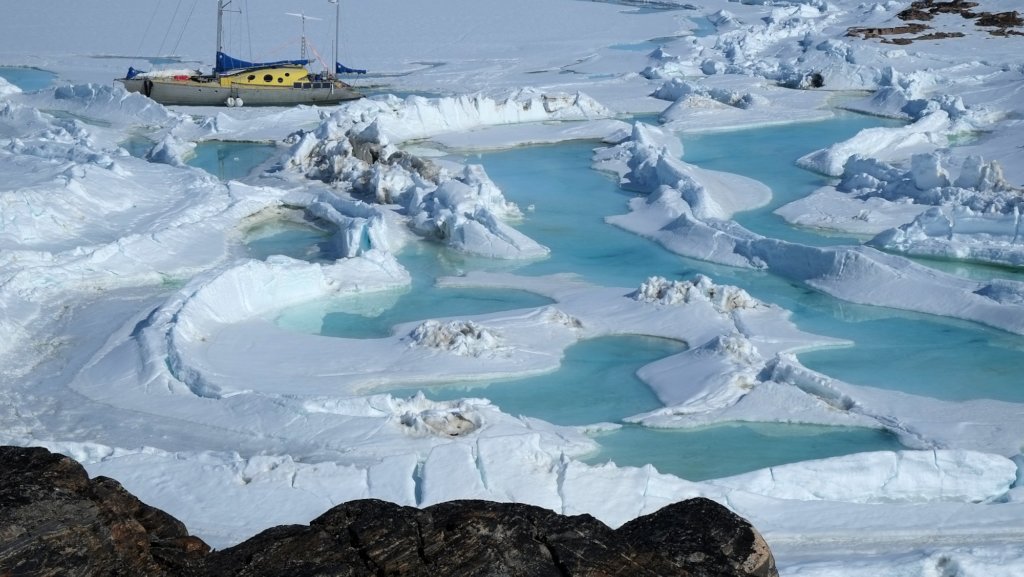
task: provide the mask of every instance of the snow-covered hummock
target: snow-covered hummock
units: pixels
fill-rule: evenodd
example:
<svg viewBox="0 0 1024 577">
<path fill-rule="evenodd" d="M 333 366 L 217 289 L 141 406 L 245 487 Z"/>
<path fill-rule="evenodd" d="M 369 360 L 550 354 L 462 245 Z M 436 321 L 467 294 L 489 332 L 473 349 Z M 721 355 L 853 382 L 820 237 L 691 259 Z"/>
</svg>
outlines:
<svg viewBox="0 0 1024 577">
<path fill-rule="evenodd" d="M 5 79 L 0 76 L 0 96 L 8 96 L 18 94 L 22 92 L 16 85 L 12 84 Z"/>
<path fill-rule="evenodd" d="M 728 265 L 769 270 L 782 276 L 806 283 L 835 297 L 859 303 L 877 305 L 968 319 L 1024 335 L 1024 298 L 1005 298 L 1007 294 L 1024 295 L 1024 283 L 1001 282 L 1000 298 L 992 298 L 992 283 L 973 281 L 949 275 L 867 247 L 813 247 L 762 237 L 728 220 L 741 200 L 758 199 L 756 195 L 739 195 L 736 185 L 724 186 L 719 174 L 694 168 L 677 158 L 671 148 L 651 138 L 652 128 L 641 128 L 639 124 L 629 139 L 621 144 L 597 152 L 594 157 L 595 167 L 619 172 L 624 187 L 654 194 L 631 199 L 629 214 L 609 217 L 608 221 L 627 230 L 652 238 L 671 250 L 685 256 Z M 923 180 L 939 178 L 927 176 L 923 159 L 917 175 Z"/>
<path fill-rule="evenodd" d="M 697 216 L 707 219 L 726 220 L 739 211 L 753 209 L 770 201 L 770 190 L 762 184 L 742 176 L 703 169 L 682 161 L 683 146 L 678 137 L 660 128 L 636 122 L 630 136 L 621 144 L 598 151 L 593 159 L 595 168 L 617 173 L 624 188 L 645 193 L 659 192 L 664 187 L 672 187 Z M 671 218 L 672 214 L 666 214 L 664 218 Z"/>
<path fill-rule="evenodd" d="M 1021 71 L 1024 36 L 997 36 L 958 13 L 940 13 L 927 23 L 933 31 L 965 34 L 948 39 L 874 38 L 846 34 L 850 27 L 892 28 L 910 2 L 669 0 L 655 3 L 554 0 L 344 3 L 343 61 L 372 70 L 366 90 L 441 96 L 378 96 L 332 108 L 166 108 L 110 82 L 128 67 L 160 70 L 134 55 L 154 5 L 123 0 L 82 0 L 57 7 L 28 2 L 6 5 L 0 63 L 53 70 L 59 86 L 30 94 L 0 83 L 0 442 L 49 447 L 82 460 L 91 474 L 113 476 L 148 503 L 170 511 L 215 547 L 227 547 L 270 525 L 306 522 L 336 503 L 369 496 L 417 506 L 463 497 L 528 502 L 568 514 L 590 514 L 614 526 L 689 496 L 710 496 L 751 520 L 770 543 L 784 577 L 1014 576 L 1024 574 L 1024 496 L 1021 481 L 1024 404 L 982 399 L 954 402 L 848 384 L 800 365 L 796 352 L 844 343 L 798 330 L 784 310 L 706 277 L 654 278 L 636 287 L 596 287 L 564 275 L 535 277 L 475 272 L 438 280 L 442 286 L 526 289 L 552 298 L 550 306 L 457 318 L 434 318 L 430 311 L 379 339 L 328 338 L 275 325 L 281 307 L 325 299 L 398 294 L 414 285 L 395 255 L 418 242 L 441 242 L 460 252 L 510 259 L 543 257 L 546 249 L 514 231 L 519 211 L 481 169 L 448 154 L 570 138 L 600 139 L 614 145 L 598 152 L 594 163 L 640 195 L 614 223 L 692 258 L 772 272 L 846 300 L 952 316 L 1024 333 L 1024 291 L 1018 281 L 963 281 L 866 247 L 811 248 L 759 236 L 732 222 L 733 214 L 768 203 L 771 192 L 761 183 L 687 164 L 676 132 L 724 130 L 830 117 L 832 104 L 907 121 L 904 127 L 873 129 L 804 157 L 804 166 L 848 183 L 789 215 L 804 224 L 879 236 L 887 249 L 1011 263 L 1016 258 L 1009 225 L 1023 177 Z M 566 348 L 583 339 L 616 334 L 652 335 L 686 342 L 687 349 L 638 371 L 666 406 L 629 420 L 649 426 L 688 428 L 746 420 L 881 428 L 897 436 L 908 449 L 789 464 L 700 484 L 641 468 L 580 463 L 600 442 L 581 433 L 615 426 L 562 427 L 505 413 L 484 398 L 439 402 L 380 393 L 394 387 L 514 377 L 555 370 Z M 197 142 L 214 139 L 281 142 L 277 169 L 227 184 L 185 164 Z M 312 223 L 326 236 L 318 263 L 278 256 L 252 261 L 242 244 L 253 229 L 280 219 Z M 212 26 L 188 27 L 175 46 L 142 48 L 169 57 L 171 70 L 209 63 L 214 42 Z M 280 12 L 253 5 L 245 16 L 257 30 L 280 30 Z M 261 33 L 229 51 L 270 54 L 282 38 Z M 1014 0 L 978 0 L 977 12 L 1020 11 Z M 668 130 L 623 121 L 630 113 L 658 114 Z M 148 141 L 147 160 L 127 155 L 128 142 Z M 306 14 L 323 13 L 320 0 L 295 0 Z M 323 48 L 334 36 L 313 26 L 309 38 Z M 170 2 L 154 21 L 175 21 Z"/>
<path fill-rule="evenodd" d="M 791 222 L 805 226 L 877 235 L 869 244 L 890 251 L 914 255 L 980 261 L 1017 266 L 1024 263 L 1020 238 L 1021 189 L 1009 185 L 999 162 L 972 155 L 958 160 L 959 166 L 951 166 L 951 160 L 936 153 L 913 154 L 907 162 L 896 165 L 873 158 L 855 155 L 846 162 L 841 181 L 834 187 L 827 187 L 775 211 Z"/>
<path fill-rule="evenodd" d="M 479 95 L 431 100 L 414 96 L 403 101 L 393 97 L 386 100 L 361 102 L 328 118 L 314 131 L 296 133 L 289 138 L 293 148 L 285 168 L 300 171 L 310 178 L 338 184 L 359 198 L 368 198 L 380 204 L 397 205 L 408 218 L 408 225 L 420 234 L 462 251 L 497 258 L 538 258 L 547 255 L 548 250 L 507 224 L 521 217 L 520 208 L 504 199 L 500 190 L 478 165 L 440 166 L 434 162 L 399 150 L 396 145 L 411 139 L 481 127 L 548 120 L 601 118 L 610 112 L 585 95 L 553 95 L 523 90 L 500 101 Z"/>
</svg>

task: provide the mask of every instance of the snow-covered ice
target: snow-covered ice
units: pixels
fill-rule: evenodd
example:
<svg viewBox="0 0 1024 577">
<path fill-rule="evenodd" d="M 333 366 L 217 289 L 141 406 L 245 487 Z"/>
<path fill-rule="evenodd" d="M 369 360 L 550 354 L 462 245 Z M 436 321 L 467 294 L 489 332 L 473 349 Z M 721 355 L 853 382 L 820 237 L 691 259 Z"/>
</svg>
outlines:
<svg viewBox="0 0 1024 577">
<path fill-rule="evenodd" d="M 848 383 L 800 365 L 800 352 L 851 343 L 803 330 L 788 310 L 704 273 L 685 278 L 652 277 L 632 287 L 598 286 L 571 274 L 536 276 L 472 269 L 435 280 L 439 288 L 525 290 L 551 299 L 546 306 L 441 318 L 428 311 L 379 338 L 336 338 L 286 329 L 274 321 L 290 305 L 414 290 L 416 276 L 399 259 L 404 249 L 430 243 L 460 257 L 514 265 L 549 258 L 552 250 L 517 229 L 532 209 L 512 202 L 472 156 L 478 151 L 579 139 L 594 141 L 593 168 L 612 175 L 631 197 L 608 222 L 690 259 L 774 275 L 835 300 L 955 318 L 1007 331 L 1024 351 L 1021 223 L 1024 158 L 1019 136 L 1024 115 L 1024 27 L 987 27 L 977 13 L 1019 10 L 1012 0 L 979 0 L 974 13 L 948 7 L 919 22 L 908 2 L 811 1 L 597 2 L 550 0 L 343 3 L 342 60 L 371 72 L 355 82 L 372 97 L 333 107 L 252 108 L 164 107 L 111 81 L 129 67 L 191 69 L 211 64 L 213 27 L 176 22 L 165 46 L 142 34 L 151 17 L 163 38 L 170 8 L 123 0 L 42 1 L 6 6 L 0 65 L 43 68 L 58 75 L 53 86 L 28 92 L 0 80 L 0 442 L 48 447 L 80 459 L 90 473 L 114 477 L 145 501 L 168 511 L 217 548 L 273 525 L 308 521 L 334 504 L 367 496 L 418 507 L 461 497 L 527 502 L 569 514 L 588 513 L 614 526 L 683 498 L 706 495 L 752 520 L 774 548 L 782 576 L 1024 575 L 1024 404 L 987 399 L 951 401 Z M 607 335 L 642 335 L 679 340 L 686 348 L 637 372 L 663 406 L 622 420 L 648 427 L 694 429 L 739 421 L 865 427 L 895 434 L 906 450 L 858 453 L 695 482 L 644 468 L 584 464 L 612 423 L 568 427 L 507 413 L 484 397 L 444 401 L 391 395 L 393 388 L 518 377 L 556 371 L 568 346 Z M 831 178 L 829 185 L 776 211 L 795 226 L 861 235 L 866 243 L 810 246 L 757 234 L 733 220 L 772 201 L 772 189 L 745 176 L 706 169 L 686 159 L 688 134 L 828 120 L 835 106 L 899 120 L 903 125 L 871 128 L 790 162 Z M 273 143 L 276 157 L 247 178 L 225 182 L 189 164 L 199 143 L 214 140 Z M 322 236 L 318 258 L 250 257 L 244 245 L 254 227 L 284 220 L 310 225 Z M 913 262 L 908 256 L 984 262 L 1005 267 L 1000 278 L 963 278 Z M 229 50 L 268 52 L 280 39 L 228 35 Z M 254 5 L 246 18 L 254 29 L 280 29 L 278 9 Z M 319 0 L 291 0 L 287 7 L 314 15 L 334 9 Z M 311 42 L 329 48 L 334 31 L 312 29 Z"/>
</svg>

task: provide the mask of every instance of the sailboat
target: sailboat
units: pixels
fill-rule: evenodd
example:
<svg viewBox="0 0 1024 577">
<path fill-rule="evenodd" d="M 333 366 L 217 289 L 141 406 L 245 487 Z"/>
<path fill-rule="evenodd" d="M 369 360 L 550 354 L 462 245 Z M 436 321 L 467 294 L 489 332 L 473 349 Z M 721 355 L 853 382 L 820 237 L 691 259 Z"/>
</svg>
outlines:
<svg viewBox="0 0 1024 577">
<path fill-rule="evenodd" d="M 223 52 L 223 13 L 232 0 L 218 0 L 217 13 L 217 46 L 215 67 L 211 74 L 180 72 L 143 72 L 130 68 L 125 77 L 118 79 L 129 92 L 138 92 L 164 105 L 244 106 L 286 106 L 300 104 L 330 105 L 363 97 L 358 91 L 337 77 L 341 74 L 366 72 L 362 70 L 348 68 L 335 61 L 335 73 L 312 73 L 305 67 L 310 63 L 305 57 L 305 35 L 303 30 L 303 59 L 256 63 L 233 58 Z M 337 61 L 337 41 L 334 54 Z"/>
</svg>

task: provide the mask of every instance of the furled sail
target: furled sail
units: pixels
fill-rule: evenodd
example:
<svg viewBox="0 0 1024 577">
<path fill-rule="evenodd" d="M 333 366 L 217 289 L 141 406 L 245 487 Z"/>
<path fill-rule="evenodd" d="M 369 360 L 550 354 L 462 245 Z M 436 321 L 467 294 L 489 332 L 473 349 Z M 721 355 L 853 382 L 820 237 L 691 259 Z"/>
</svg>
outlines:
<svg viewBox="0 0 1024 577">
<path fill-rule="evenodd" d="M 336 74 L 366 74 L 367 71 L 364 69 L 355 69 L 347 67 L 340 63 L 336 62 Z"/>
<path fill-rule="evenodd" d="M 217 52 L 216 57 L 216 63 L 215 72 L 221 73 L 233 70 L 251 68 L 272 66 L 293 65 L 304 66 L 308 64 L 310 60 L 283 60 L 279 61 L 254 63 L 234 58 L 222 52 Z"/>
</svg>

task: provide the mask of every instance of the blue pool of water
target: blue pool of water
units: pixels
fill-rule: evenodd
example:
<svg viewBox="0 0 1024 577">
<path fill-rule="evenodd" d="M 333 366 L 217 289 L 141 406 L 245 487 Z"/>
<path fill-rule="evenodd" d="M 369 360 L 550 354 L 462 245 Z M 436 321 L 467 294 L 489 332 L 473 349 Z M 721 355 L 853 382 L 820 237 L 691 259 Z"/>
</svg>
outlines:
<svg viewBox="0 0 1024 577">
<path fill-rule="evenodd" d="M 901 391 L 923 396 L 955 401 L 982 398 L 1024 403 L 1024 381 L 1020 368 L 1024 360 L 1024 338 L 966 322 L 907 314 L 889 314 L 867 307 L 849 307 L 850 316 L 845 322 L 837 323 L 807 318 L 801 325 L 810 330 L 820 326 L 820 332 L 853 340 L 857 344 L 849 348 L 819 350 L 800 354 L 798 359 L 807 367 L 850 383 Z"/>
<path fill-rule="evenodd" d="M 801 198 L 817 188 L 829 184 L 829 178 L 795 167 L 795 161 L 804 155 L 851 137 L 864 128 L 902 125 L 898 121 L 838 111 L 835 118 L 823 121 L 773 126 L 726 132 L 684 135 L 684 160 L 704 168 L 737 173 L 753 178 L 772 188 L 772 199 L 766 207 L 736 215 L 735 220 L 749 230 L 769 237 L 816 246 L 858 243 L 857 239 L 839 236 L 828 236 L 792 227 L 772 212 L 777 208 Z"/>
<path fill-rule="evenodd" d="M 492 261 L 463 256 L 436 245 L 417 243 L 398 255 L 399 262 L 412 274 L 412 285 L 405 289 L 324 302 L 313 302 L 283 310 L 275 321 L 281 326 L 328 336 L 351 338 L 378 338 L 390 335 L 396 324 L 428 319 L 474 315 L 543 306 L 554 302 L 547 298 L 527 291 L 503 289 L 474 289 L 444 288 L 435 286 L 436 277 L 456 275 L 467 269 L 466 265 L 475 261 L 483 263 Z M 303 231 L 293 228 L 249 243 L 250 255 L 259 258 L 276 253 L 312 261 L 333 259 L 325 239 L 315 230 Z"/>
<path fill-rule="evenodd" d="M 1024 362 L 1024 339 L 969 323 L 842 302 L 793 282 L 762 272 L 718 266 L 679 257 L 651 242 L 604 223 L 604 217 L 625 212 L 631 195 L 620 191 L 614 180 L 589 168 L 594 143 L 576 142 L 482 154 L 468 160 L 481 163 L 508 198 L 523 207 L 526 216 L 516 227 L 553 250 L 549 259 L 523 263 L 475 259 L 423 242 L 398 256 L 414 277 L 413 289 L 372 299 L 334 304 L 314 303 L 306 310 L 286 311 L 284 323 L 339 336 L 373 337 L 387 334 L 397 322 L 539 305 L 517 295 L 433 288 L 434 278 L 474 270 L 510 270 L 523 276 L 571 272 L 599 285 L 632 288 L 653 274 L 679 279 L 703 272 L 719 283 L 737 285 L 759 298 L 793 311 L 793 319 L 803 330 L 853 341 L 853 346 L 803 353 L 799 359 L 811 368 L 853 383 L 954 400 L 988 398 L 1024 402 L 1024 388 L 1013 370 Z M 597 437 L 603 448 L 591 461 L 613 460 L 620 464 L 654 464 L 658 469 L 695 480 L 733 474 L 765 466 L 857 452 L 901 448 L 890 434 L 873 430 L 778 424 L 743 424 L 688 431 L 659 431 L 630 426 Z M 488 383 L 456 384 L 427 390 L 430 399 L 485 396 L 506 411 L 570 425 L 617 420 L 658 406 L 653 394 L 633 376 L 637 366 L 671 354 L 677 344 L 640 337 L 618 337 L 584 342 L 568 349 L 561 369 L 539 377 Z M 826 180 L 793 165 L 796 157 L 885 121 L 842 114 L 837 119 L 805 125 L 685 137 L 686 160 L 710 168 L 740 173 L 769 182 L 776 195 L 770 206 L 742 216 L 749 227 L 772 236 L 824 244 L 856 241 L 821 237 L 809 231 L 795 231 L 770 214 L 774 207 L 806 194 Z M 297 234 L 265 249 L 315 257 L 318 236 Z M 782 150 L 781 157 L 751 161 L 765 150 Z M 394 394 L 411 394 L 414 390 L 397 388 Z"/>
<path fill-rule="evenodd" d="M 279 152 L 277 145 L 264 143 L 224 141 L 205 141 L 197 144 L 194 156 L 187 160 L 188 165 L 200 168 L 224 180 L 241 179 L 250 175 L 254 169 L 262 164 Z"/>
<path fill-rule="evenodd" d="M 654 465 L 659 472 L 671 474 L 693 481 L 725 477 L 771 466 L 869 451 L 905 449 L 891 433 L 870 429 L 763 423 L 735 423 L 697 430 L 664 430 L 630 426 L 595 437 L 602 447 L 599 452 L 584 459 L 587 463 L 596 464 L 612 461 L 621 466 L 642 466 L 649 463 Z"/>
<path fill-rule="evenodd" d="M 260 260 L 264 260 L 271 255 L 281 255 L 311 262 L 327 262 L 335 258 L 330 254 L 329 232 L 301 222 L 284 220 L 263 223 L 246 231 L 246 244 L 247 256 Z"/>
<path fill-rule="evenodd" d="M 57 77 L 54 73 L 36 68 L 28 67 L 20 67 L 0 66 L 0 76 L 25 92 L 32 92 L 44 89 L 51 86 Z"/>
<path fill-rule="evenodd" d="M 659 408 L 661 404 L 651 389 L 634 374 L 638 368 L 653 361 L 684 350 L 684 345 L 678 341 L 642 336 L 614 336 L 583 341 L 568 348 L 560 368 L 552 373 L 510 381 L 453 385 L 424 391 L 429 398 L 436 400 L 449 400 L 467 397 L 485 397 L 508 414 L 536 417 L 560 425 L 585 425 L 600 422 L 617 422 L 626 417 Z M 411 396 L 421 388 L 393 391 L 396 396 Z"/>
<path fill-rule="evenodd" d="M 521 148 L 486 154 L 470 160 L 484 165 L 488 174 L 503 190 L 508 198 L 524 209 L 525 216 L 517 229 L 551 249 L 551 256 L 543 260 L 521 264 L 514 272 L 532 276 L 569 272 L 576 273 L 594 284 L 634 288 L 653 274 L 673 278 L 688 278 L 700 270 L 719 269 L 685 259 L 635 235 L 605 223 L 606 216 L 627 213 L 627 202 L 634 194 L 622 192 L 613 177 L 590 169 L 592 152 L 596 144 L 588 142 L 570 142 L 561 145 Z"/>
</svg>

